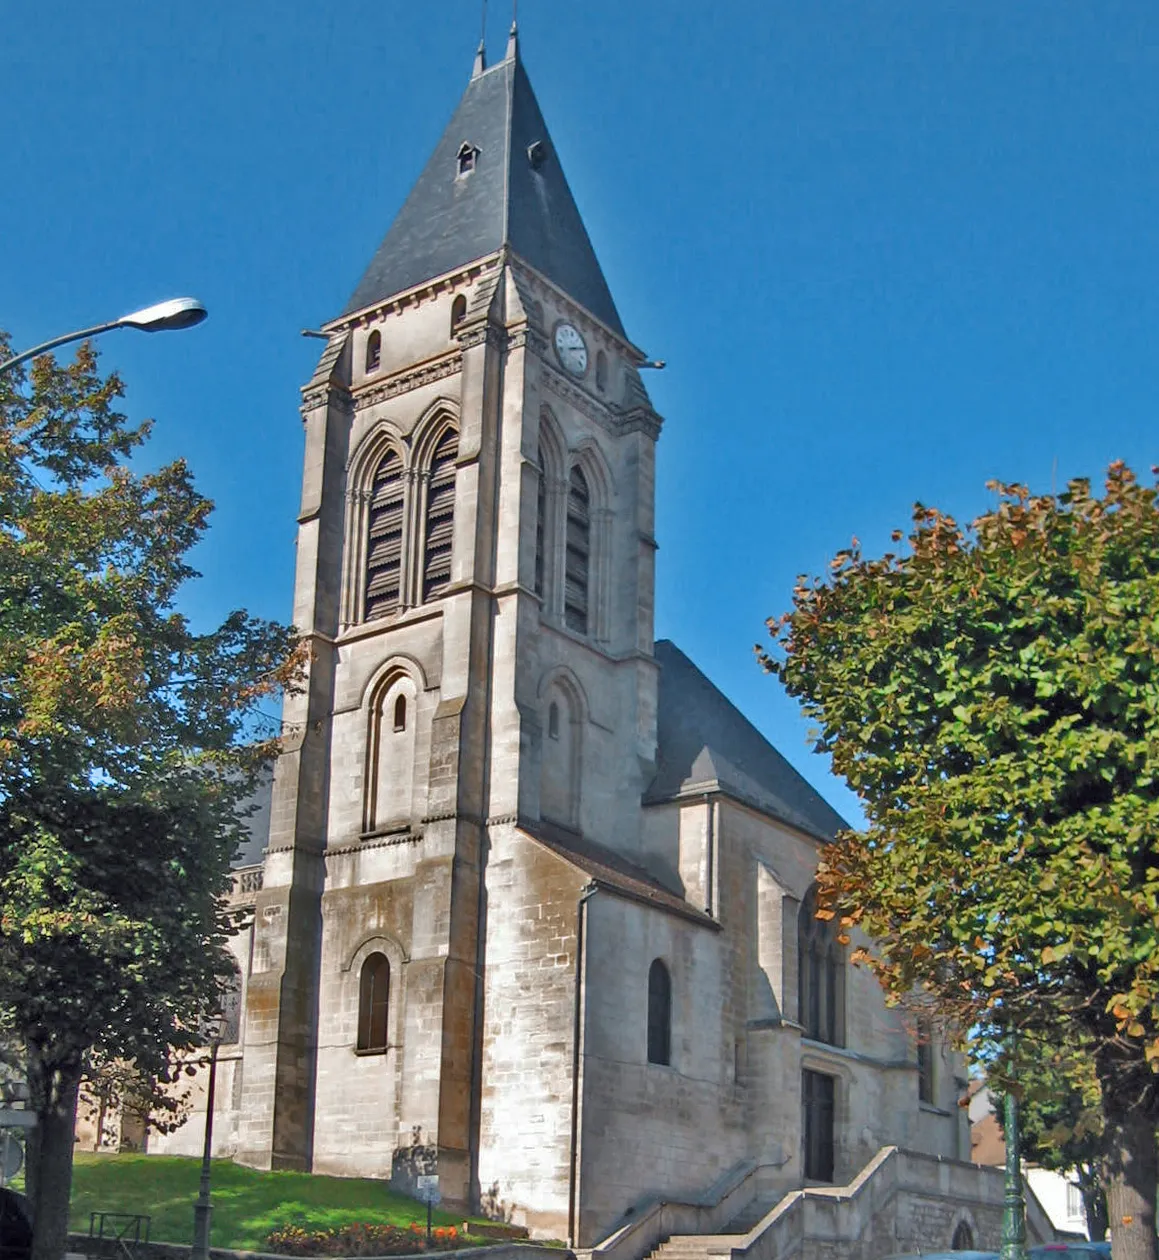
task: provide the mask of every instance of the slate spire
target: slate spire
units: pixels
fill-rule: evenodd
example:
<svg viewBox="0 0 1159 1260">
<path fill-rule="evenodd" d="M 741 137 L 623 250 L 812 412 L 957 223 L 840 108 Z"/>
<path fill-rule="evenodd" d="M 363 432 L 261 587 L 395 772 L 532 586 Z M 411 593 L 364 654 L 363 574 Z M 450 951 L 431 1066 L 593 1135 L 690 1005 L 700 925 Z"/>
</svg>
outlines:
<svg viewBox="0 0 1159 1260">
<path fill-rule="evenodd" d="M 482 51 L 477 53 L 472 77 L 441 139 L 362 277 L 343 314 L 348 315 L 507 247 L 620 336 L 625 336 L 615 305 L 559 162 L 519 53 L 517 28 L 513 22 L 504 61 L 488 69 Z"/>
</svg>

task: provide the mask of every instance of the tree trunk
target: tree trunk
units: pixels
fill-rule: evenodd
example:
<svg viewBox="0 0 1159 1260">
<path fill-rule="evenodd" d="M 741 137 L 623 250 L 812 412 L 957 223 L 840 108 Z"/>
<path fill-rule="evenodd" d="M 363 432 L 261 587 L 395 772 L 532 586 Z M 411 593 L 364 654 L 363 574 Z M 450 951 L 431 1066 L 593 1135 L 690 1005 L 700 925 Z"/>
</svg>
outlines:
<svg viewBox="0 0 1159 1260">
<path fill-rule="evenodd" d="M 1105 1111 L 1106 1168 L 1105 1179 L 1113 1260 L 1157 1260 L 1155 1211 L 1159 1162 L 1156 1145 L 1155 1123 L 1143 1108 L 1125 1109 L 1114 1108 Z"/>
<path fill-rule="evenodd" d="M 1080 1170 L 1078 1179 L 1083 1201 L 1085 1218 L 1088 1236 L 1091 1241 L 1102 1241 L 1106 1239 L 1108 1227 L 1108 1213 L 1106 1193 L 1102 1184 L 1097 1176 L 1086 1175 Z"/>
<path fill-rule="evenodd" d="M 37 1126 L 30 1131 L 26 1188 L 34 1219 L 31 1260 L 62 1260 L 66 1248 L 77 1102 L 81 1075 L 81 1060 L 78 1054 L 60 1063 L 46 1063 L 33 1046 L 28 1053 L 28 1074 L 31 1100 L 37 1113 Z"/>
</svg>

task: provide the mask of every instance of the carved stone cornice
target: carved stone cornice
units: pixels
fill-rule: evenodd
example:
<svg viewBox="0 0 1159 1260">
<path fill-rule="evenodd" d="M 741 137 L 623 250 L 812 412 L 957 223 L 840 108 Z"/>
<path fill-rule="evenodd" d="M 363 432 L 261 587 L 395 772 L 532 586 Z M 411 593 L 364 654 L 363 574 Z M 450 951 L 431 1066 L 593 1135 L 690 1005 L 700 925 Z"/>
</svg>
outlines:
<svg viewBox="0 0 1159 1260">
<path fill-rule="evenodd" d="M 299 410 L 305 419 L 307 413 L 328 405 L 335 405 L 340 411 L 347 412 L 351 409 L 351 397 L 346 387 L 336 387 L 332 385 L 326 385 L 316 388 L 308 387 L 302 390 L 302 399 Z"/>
<path fill-rule="evenodd" d="M 547 370 L 542 372 L 542 380 L 547 390 L 611 433 L 616 431 L 613 419 L 605 407 L 601 406 L 583 390 L 563 379 L 545 359 L 544 366 Z"/>
<path fill-rule="evenodd" d="M 359 392 L 354 401 L 355 410 L 360 411 L 385 400 L 424 386 L 458 373 L 461 369 L 461 358 L 457 353 L 434 361 L 426 363 L 415 369 L 399 373 L 371 388 Z"/>
<path fill-rule="evenodd" d="M 456 341 L 463 351 L 485 343 L 494 348 L 502 350 L 506 347 L 508 339 L 506 330 L 502 327 L 493 323 L 487 322 L 467 328 L 457 336 Z"/>
<path fill-rule="evenodd" d="M 538 355 L 544 355 L 549 347 L 548 339 L 541 333 L 529 325 L 526 325 L 509 334 L 508 345 L 509 349 L 517 349 L 526 347 L 529 351 Z"/>
<path fill-rule="evenodd" d="M 617 419 L 617 431 L 622 434 L 627 434 L 637 432 L 643 432 L 653 441 L 658 440 L 662 426 L 662 421 L 659 415 L 650 409 L 642 408 L 634 408 L 622 414 Z"/>
</svg>

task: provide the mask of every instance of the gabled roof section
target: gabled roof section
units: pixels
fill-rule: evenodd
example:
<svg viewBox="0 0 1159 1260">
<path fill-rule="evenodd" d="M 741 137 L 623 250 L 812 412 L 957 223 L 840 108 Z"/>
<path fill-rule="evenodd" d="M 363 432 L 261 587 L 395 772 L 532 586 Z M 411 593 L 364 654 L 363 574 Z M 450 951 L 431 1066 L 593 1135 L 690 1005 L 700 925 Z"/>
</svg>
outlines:
<svg viewBox="0 0 1159 1260">
<path fill-rule="evenodd" d="M 529 80 L 519 58 L 517 40 L 511 39 L 507 59 L 489 70 L 477 68 L 439 142 L 343 312 L 346 316 L 507 247 L 621 337 L 626 335 L 553 146 Z M 464 144 L 477 150 L 471 173 L 459 174 L 459 153 Z"/>
<path fill-rule="evenodd" d="M 673 643 L 664 639 L 655 643 L 655 658 L 659 666 L 657 771 L 646 797 L 647 803 L 668 799 L 697 790 L 721 789 L 784 822 L 819 839 L 827 840 L 849 825 Z"/>
</svg>

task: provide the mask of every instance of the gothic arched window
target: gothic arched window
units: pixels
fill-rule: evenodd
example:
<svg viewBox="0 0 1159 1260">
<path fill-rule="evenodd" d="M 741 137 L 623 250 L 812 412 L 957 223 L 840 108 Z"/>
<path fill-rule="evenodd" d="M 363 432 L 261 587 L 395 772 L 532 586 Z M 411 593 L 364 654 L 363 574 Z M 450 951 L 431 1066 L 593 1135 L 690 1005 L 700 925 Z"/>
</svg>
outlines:
<svg viewBox="0 0 1159 1260">
<path fill-rule="evenodd" d="M 369 620 L 390 615 L 397 611 L 400 602 L 404 509 L 404 486 L 402 461 L 398 453 L 392 449 L 381 458 L 372 480 L 368 527 L 364 619 Z"/>
<path fill-rule="evenodd" d="M 379 369 L 381 360 L 381 333 L 376 329 L 369 336 L 366 343 L 365 364 L 365 372 L 369 374 Z"/>
<path fill-rule="evenodd" d="M 431 456 L 427 492 L 423 564 L 422 599 L 426 602 L 438 596 L 450 584 L 454 517 L 456 467 L 458 435 L 454 429 L 448 429 L 439 440 Z"/>
<path fill-rule="evenodd" d="M 654 959 L 649 969 L 648 984 L 647 1061 L 652 1064 L 669 1065 L 671 1061 L 671 981 L 669 971 L 661 959 Z"/>
<path fill-rule="evenodd" d="M 390 980 L 390 968 L 388 958 L 382 953 L 376 952 L 369 955 L 363 964 L 360 977 L 357 1049 L 361 1051 L 385 1050 L 387 1046 L 387 1034 Z"/>
<path fill-rule="evenodd" d="M 806 1037 L 832 1045 L 842 1045 L 844 1040 L 844 952 L 837 938 L 836 920 L 817 919 L 816 887 L 810 889 L 800 908 L 798 919 L 799 1019 Z"/>
<path fill-rule="evenodd" d="M 589 579 L 591 552 L 591 499 L 588 483 L 581 469 L 577 466 L 572 468 L 568 484 L 566 537 L 564 620 L 567 627 L 581 634 L 587 634 L 589 626 Z"/>
</svg>

